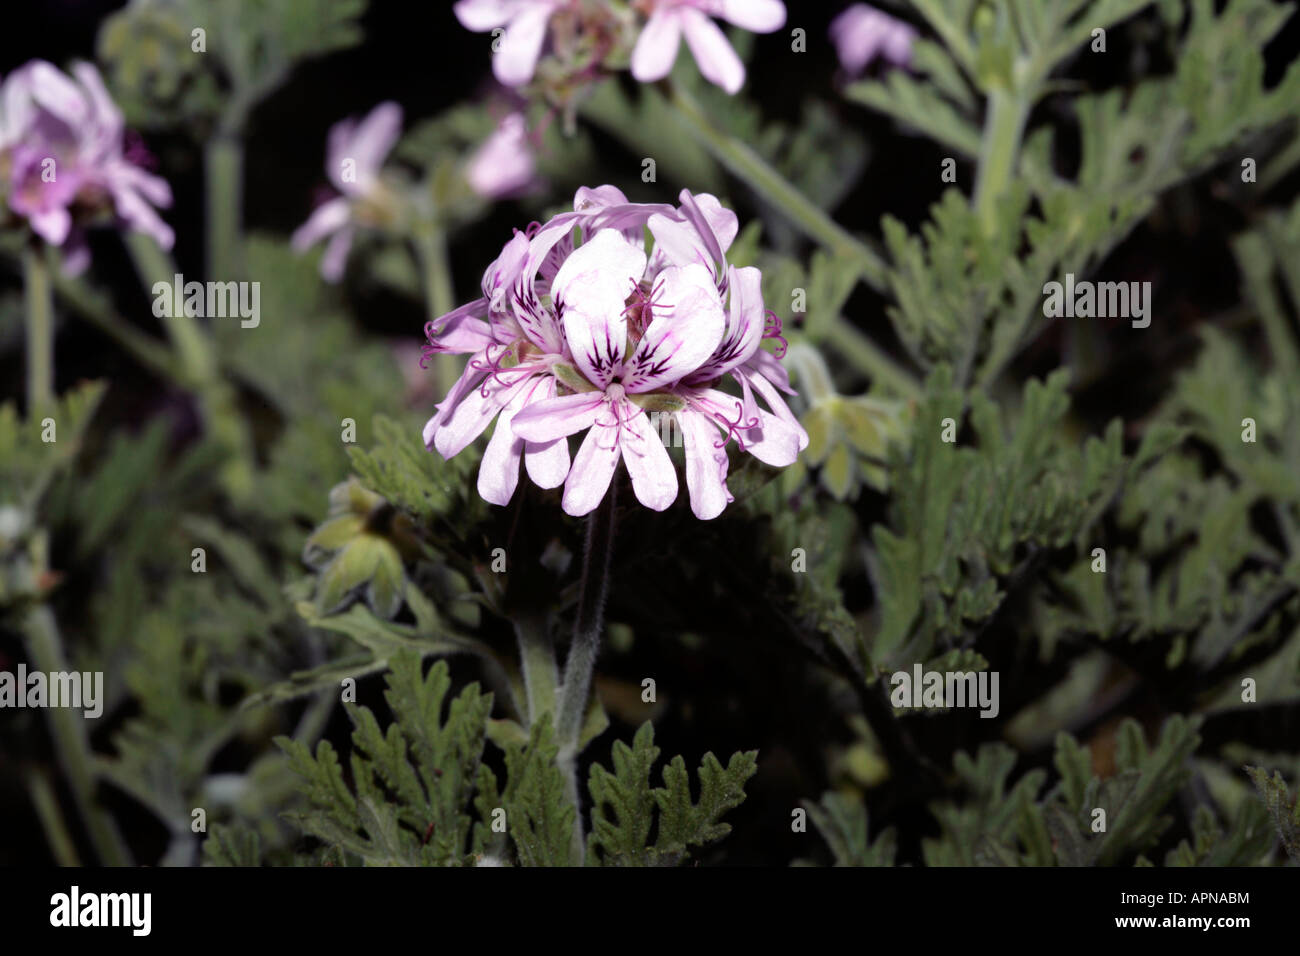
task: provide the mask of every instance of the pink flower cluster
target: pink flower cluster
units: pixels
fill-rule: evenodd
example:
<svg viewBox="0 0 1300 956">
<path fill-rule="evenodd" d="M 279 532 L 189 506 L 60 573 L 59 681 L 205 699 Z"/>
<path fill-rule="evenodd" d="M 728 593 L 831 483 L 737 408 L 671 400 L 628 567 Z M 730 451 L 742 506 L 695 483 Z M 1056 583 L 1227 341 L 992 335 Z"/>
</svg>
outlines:
<svg viewBox="0 0 1300 956">
<path fill-rule="evenodd" d="M 917 37 L 917 31 L 909 24 L 863 3 L 855 3 L 837 16 L 830 25 L 830 34 L 842 65 L 850 76 L 859 76 L 878 56 L 896 67 L 907 67 L 911 61 L 913 45 Z"/>
<path fill-rule="evenodd" d="M 87 257 L 80 227 L 110 211 L 129 227 L 154 237 L 164 249 L 172 248 L 174 231 L 160 219 L 153 207 L 170 207 L 173 198 L 167 182 L 142 169 L 140 148 L 126 149 L 123 117 L 109 95 L 96 68 L 84 62 L 73 67 L 73 79 L 43 60 L 33 60 L 8 75 L 0 86 L 0 193 L 10 212 L 26 220 L 32 230 L 50 244 L 66 248 L 71 269 L 83 265 Z"/>
<path fill-rule="evenodd" d="M 794 394 L 777 355 L 760 347 L 764 337 L 780 338 L 780 321 L 764 309 L 758 268 L 729 266 L 725 255 L 738 231 L 737 217 L 710 195 L 681 192 L 679 206 L 632 203 L 614 186 L 578 190 L 573 211 L 517 232 L 483 276 L 482 297 L 428 324 L 426 358 L 436 352 L 470 353 L 466 369 L 424 428 L 425 445 L 450 459 L 497 421 L 480 468 L 477 490 L 489 503 L 507 504 L 516 489 L 521 461 L 532 480 L 543 489 L 564 485 L 563 509 L 571 515 L 587 514 L 602 501 L 620 460 L 625 462 L 637 500 L 654 511 L 668 508 L 679 492 L 677 473 L 661 438 L 665 415 L 675 422 L 683 439 L 691 507 L 699 519 L 715 518 L 732 499 L 727 486 L 727 441 L 777 467 L 791 465 L 809 440 L 780 393 Z M 586 430 L 576 457 L 571 462 L 567 437 Z M 727 376 L 737 385 L 738 396 L 719 390 Z"/>
<path fill-rule="evenodd" d="M 654 82 L 668 75 L 676 59 L 683 35 L 702 73 L 707 79 L 734 95 L 746 79 L 744 66 L 712 16 L 753 32 L 770 33 L 784 26 L 786 13 L 781 0 L 637 0 L 631 6 L 646 18 L 631 54 L 631 72 L 639 82 Z M 617 21 L 611 5 L 587 4 L 596 10 L 583 9 L 581 0 L 459 0 L 453 9 L 464 28 L 479 32 L 502 30 L 493 60 L 495 76 L 506 86 L 517 86 L 530 82 L 543 52 L 552 20 L 561 14 L 569 14 L 580 30 L 589 18 L 591 35 L 615 32 L 610 24 Z"/>
</svg>

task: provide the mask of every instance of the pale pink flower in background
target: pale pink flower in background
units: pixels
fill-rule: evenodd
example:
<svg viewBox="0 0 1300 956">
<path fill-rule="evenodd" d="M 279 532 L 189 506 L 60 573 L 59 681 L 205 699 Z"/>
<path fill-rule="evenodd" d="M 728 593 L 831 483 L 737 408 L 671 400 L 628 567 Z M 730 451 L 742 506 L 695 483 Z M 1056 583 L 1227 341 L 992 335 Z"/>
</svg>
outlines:
<svg viewBox="0 0 1300 956">
<path fill-rule="evenodd" d="M 508 198 L 529 191 L 538 184 L 534 151 L 528 137 L 524 116 L 518 112 L 507 116 L 469 159 L 466 166 L 466 178 L 471 188 L 479 195 L 488 199 Z"/>
<path fill-rule="evenodd" d="M 173 195 L 166 181 L 148 172 L 137 163 L 139 150 L 126 150 L 124 120 L 93 65 L 79 62 L 72 69 L 73 79 L 44 60 L 33 60 L 11 73 L 0 87 L 0 164 L 7 174 L 3 187 L 10 210 L 27 220 L 33 231 L 50 244 L 65 247 L 65 266 L 74 269 L 84 264 L 87 256 L 79 230 L 78 213 L 91 218 L 109 209 L 126 227 L 152 236 L 164 249 L 172 248 L 175 233 L 157 214 L 154 207 L 170 207 Z"/>
<path fill-rule="evenodd" d="M 843 67 L 852 76 L 860 75 L 877 56 L 896 66 L 905 67 L 910 63 L 913 43 L 918 32 L 910 25 L 866 4 L 858 3 L 846 9 L 833 20 L 830 26 L 830 34 Z"/>
<path fill-rule="evenodd" d="M 504 29 L 493 57 L 493 71 L 498 80 L 506 86 L 520 86 L 531 81 L 542 52 L 551 16 L 559 9 L 567 5 L 567 0 L 460 0 L 453 7 L 454 14 L 465 28 L 475 32 L 488 32 L 500 28 Z"/>
<path fill-rule="evenodd" d="M 306 222 L 294 232 L 291 242 L 295 251 L 302 252 L 322 239 L 330 237 L 319 269 L 326 280 L 334 282 L 342 277 L 358 221 L 358 208 L 372 198 L 380 184 L 379 177 L 385 159 L 400 136 L 402 117 L 401 107 L 392 101 L 378 104 L 362 121 L 347 119 L 333 125 L 328 134 L 326 165 L 327 176 L 340 194 L 317 207 Z"/>
<path fill-rule="evenodd" d="M 784 25 L 786 17 L 785 5 L 779 0 L 647 0 L 639 6 L 649 11 L 649 18 L 632 53 L 631 72 L 639 82 L 653 82 L 664 78 L 672 69 L 683 33 L 701 72 L 707 79 L 732 94 L 737 93 L 745 81 L 745 68 L 724 34 L 710 17 L 717 17 L 743 29 L 758 33 L 772 33 Z"/>
<path fill-rule="evenodd" d="M 763 306 L 758 269 L 728 266 L 724 253 L 738 232 L 737 218 L 712 196 L 681 193 L 681 206 L 630 203 L 616 187 L 578 190 L 573 210 L 515 236 L 483 276 L 483 297 L 426 325 L 426 356 L 441 351 L 472 353 L 466 369 L 424 429 L 425 444 L 450 459 L 497 420 L 497 426 L 479 469 L 478 490 L 487 501 L 506 504 L 516 488 L 521 457 L 533 482 L 546 489 L 564 483 L 563 508 L 572 515 L 588 514 L 604 497 L 620 461 L 627 467 L 637 500 L 656 511 L 669 507 L 679 492 L 677 474 L 649 412 L 678 417 L 686 445 L 686 476 L 693 510 L 701 518 L 714 518 L 732 498 L 725 487 L 728 437 L 770 465 L 791 465 L 808 439 L 778 393 L 790 388 L 777 357 L 759 347 L 772 328 Z M 736 379 L 742 395 L 730 395 L 716 388 L 726 374 Z M 567 437 L 587 431 L 571 464 Z M 653 238 L 653 252 L 645 252 L 647 228 Z"/>
</svg>

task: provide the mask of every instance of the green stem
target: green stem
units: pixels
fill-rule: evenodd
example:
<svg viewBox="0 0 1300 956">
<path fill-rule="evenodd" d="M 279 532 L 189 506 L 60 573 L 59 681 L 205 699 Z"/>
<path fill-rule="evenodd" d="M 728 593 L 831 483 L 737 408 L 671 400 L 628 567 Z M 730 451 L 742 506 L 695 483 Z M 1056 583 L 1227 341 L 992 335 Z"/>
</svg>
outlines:
<svg viewBox="0 0 1300 956">
<path fill-rule="evenodd" d="M 181 365 L 186 382 L 197 393 L 207 427 L 231 456 L 222 466 L 221 479 L 228 493 L 237 501 L 245 501 L 254 491 L 254 450 L 252 437 L 239 410 L 235 388 L 221 376 L 212 339 L 197 320 L 183 309 L 179 310 L 169 307 L 163 311 L 162 319 Z M 150 291 L 156 282 L 174 283 L 176 268 L 171 258 L 151 237 L 131 232 L 125 240 L 142 284 Z"/>
<path fill-rule="evenodd" d="M 575 812 L 572 852 L 574 865 L 582 865 L 585 843 L 577 783 L 577 759 L 580 747 L 580 735 L 587 708 L 595 665 L 599 652 L 614 537 L 614 519 L 617 497 L 617 481 L 610 485 L 604 500 L 588 520 L 579 603 L 572 644 L 567 655 L 558 705 L 557 736 L 559 765 L 566 782 L 566 790 Z"/>
<path fill-rule="evenodd" d="M 112 866 L 130 866 L 129 852 L 112 818 L 95 800 L 96 774 L 84 716 L 80 710 L 67 707 L 52 707 L 47 709 L 48 724 L 60 764 L 67 779 L 101 865 Z M 26 650 L 34 668 L 48 675 L 68 670 L 55 617 L 48 606 L 41 604 L 29 610 L 26 621 Z"/>
<path fill-rule="evenodd" d="M 835 352 L 874 380 L 886 385 L 906 399 L 919 399 L 923 394 L 923 389 L 914 375 L 898 363 L 868 337 L 842 320 L 828 326 L 824 338 L 831 351 Z"/>
<path fill-rule="evenodd" d="M 209 281 L 236 281 L 243 276 L 243 261 L 241 240 L 243 188 L 243 146 L 237 133 L 223 130 L 214 135 L 205 146 L 207 270 Z"/>
<path fill-rule="evenodd" d="M 81 865 L 75 846 L 47 773 L 41 768 L 31 768 L 26 775 L 28 793 L 47 838 L 56 865 L 77 867 Z"/>
<path fill-rule="evenodd" d="M 778 209 L 807 235 L 823 245 L 828 251 L 854 262 L 862 278 L 875 289 L 882 292 L 886 287 L 886 267 L 881 258 L 864 243 L 853 236 L 801 193 L 746 144 L 718 130 L 709 120 L 692 97 L 679 87 L 665 82 L 666 96 L 685 126 L 716 159 Z"/>
<path fill-rule="evenodd" d="M 553 644 L 544 616 L 521 615 L 515 622 L 515 626 L 526 693 L 527 720 L 530 726 L 549 713 L 554 721 L 559 679 Z"/>
<path fill-rule="evenodd" d="M 24 249 L 23 257 L 26 309 L 26 351 L 27 401 L 29 418 L 52 405 L 54 396 L 54 337 L 51 281 L 43 245 L 38 244 Z"/>
<path fill-rule="evenodd" d="M 446 235 L 436 223 L 430 222 L 418 227 L 415 237 L 416 246 L 422 274 L 428 317 L 431 321 L 452 311 L 456 306 Z M 434 366 L 440 390 L 450 389 L 460 375 L 460 364 L 456 357 L 449 353 L 440 353 L 435 356 Z"/>
<path fill-rule="evenodd" d="M 217 378 L 217 368 L 211 343 L 195 316 L 190 316 L 184 308 L 177 310 L 170 306 L 170 291 L 167 293 L 169 305 L 160 318 L 191 385 L 200 388 L 211 385 Z M 152 237 L 136 232 L 126 234 L 125 241 L 142 284 L 152 293 L 155 283 L 165 283 L 170 290 L 175 280 L 176 270 L 171 258 Z"/>
<path fill-rule="evenodd" d="M 995 88 L 989 95 L 986 119 L 979 159 L 976 184 L 973 203 L 985 235 L 991 236 L 996 232 L 998 204 L 1003 197 L 1013 176 L 1028 113 L 1027 101 L 1007 90 Z"/>
</svg>

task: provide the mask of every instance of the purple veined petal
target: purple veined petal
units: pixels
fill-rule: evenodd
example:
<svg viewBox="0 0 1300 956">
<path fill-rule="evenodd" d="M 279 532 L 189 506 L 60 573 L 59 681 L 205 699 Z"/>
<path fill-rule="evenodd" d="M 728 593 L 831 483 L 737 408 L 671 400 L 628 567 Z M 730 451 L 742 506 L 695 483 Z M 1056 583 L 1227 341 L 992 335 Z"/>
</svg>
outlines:
<svg viewBox="0 0 1300 956">
<path fill-rule="evenodd" d="M 618 412 L 622 419 L 619 441 L 623 459 L 631 478 L 634 493 L 641 504 L 656 511 L 664 511 L 676 498 L 679 486 L 675 469 L 660 437 L 651 426 L 649 416 L 641 409 L 623 399 Z"/>
<path fill-rule="evenodd" d="M 460 0 L 453 6 L 453 12 L 462 25 L 467 29 L 476 32 L 484 32 L 507 23 L 514 14 L 518 4 L 517 0 Z"/>
<path fill-rule="evenodd" d="M 507 242 L 498 258 L 491 263 L 485 271 L 481 283 L 481 289 L 491 311 L 495 313 L 504 311 L 507 304 L 506 300 L 509 288 L 519 277 L 529 252 L 529 240 L 525 234 L 516 230 L 511 240 Z"/>
<path fill-rule="evenodd" d="M 734 25 L 755 33 L 769 33 L 780 29 L 786 22 L 786 12 L 784 4 L 778 0 L 723 0 L 720 16 Z"/>
<path fill-rule="evenodd" d="M 808 443 L 808 437 L 802 426 L 772 383 L 765 377 L 743 367 L 733 372 L 737 378 L 750 385 L 761 395 L 774 415 L 780 420 L 791 426 L 798 432 L 799 450 L 806 448 Z"/>
<path fill-rule="evenodd" d="M 401 107 L 395 102 L 387 101 L 376 106 L 357 126 L 346 148 L 348 152 L 343 158 L 350 158 L 355 161 L 356 183 L 338 183 L 343 192 L 363 192 L 371 187 L 377 179 L 384 160 L 400 136 L 403 116 Z"/>
<path fill-rule="evenodd" d="M 631 358 L 624 363 L 621 373 L 624 387 L 634 393 L 651 391 L 680 380 L 694 371 L 711 356 L 721 340 L 725 325 L 723 309 L 713 278 L 702 265 L 669 268 L 658 277 L 651 294 L 651 312 L 653 317 Z"/>
<path fill-rule="evenodd" d="M 677 414 L 683 436 L 686 466 L 686 479 L 693 513 L 703 521 L 717 517 L 733 499 L 726 485 L 728 462 L 725 447 L 719 447 L 719 429 L 709 417 L 689 407 Z"/>
<path fill-rule="evenodd" d="M 644 250 L 632 245 L 616 230 L 608 229 L 598 233 L 566 259 L 552 285 L 552 293 L 574 361 L 587 379 L 602 389 L 608 385 L 623 359 L 627 333 L 626 301 L 638 284 L 645 270 L 647 260 Z"/>
<path fill-rule="evenodd" d="M 434 447 L 446 460 L 458 454 L 484 431 L 502 408 L 526 385 L 534 373 L 530 371 L 515 373 L 505 370 L 493 373 L 478 387 L 469 392 L 462 401 L 458 402 L 442 420 L 434 435 Z"/>
<path fill-rule="evenodd" d="M 330 282 L 338 282 L 342 277 L 345 270 L 347 257 L 351 248 L 353 236 L 353 229 L 348 225 L 333 234 L 327 245 L 320 264 L 320 271 L 323 278 Z"/>
<path fill-rule="evenodd" d="M 545 399 L 531 403 L 515 417 L 513 426 L 516 434 L 528 441 L 542 444 L 565 438 L 593 425 L 606 404 L 604 394 L 599 392 L 586 392 Z"/>
<path fill-rule="evenodd" d="M 544 489 L 559 487 L 567 477 L 570 465 L 567 435 L 548 442 L 536 442 L 526 441 L 525 464 L 529 476 L 535 484 Z M 537 384 L 528 395 L 525 406 L 556 398 L 556 381 L 552 375 L 537 376 Z"/>
<path fill-rule="evenodd" d="M 620 456 L 620 443 L 616 440 L 610 442 L 605 433 L 615 429 L 594 426 L 584 439 L 566 480 L 562 501 L 562 509 L 571 516 L 580 516 L 588 514 L 598 506 L 608 490 Z"/>
<path fill-rule="evenodd" d="M 761 287 L 761 271 L 754 267 L 738 268 L 731 266 L 728 286 L 730 293 L 729 311 L 726 331 L 721 342 L 711 357 L 686 379 L 688 384 L 707 382 L 720 376 L 749 360 L 759 349 L 765 325 L 765 313 Z"/>
<path fill-rule="evenodd" d="M 580 216 L 575 213 L 558 215 L 544 226 L 530 239 L 525 238 L 527 254 L 522 264 L 510 280 L 509 299 L 515 318 L 528 338 L 547 352 L 562 353 L 564 346 L 563 332 L 553 310 L 542 303 L 536 288 L 536 282 L 539 269 L 553 248 L 568 237 Z"/>
<path fill-rule="evenodd" d="M 747 369 L 769 382 L 782 392 L 791 395 L 796 394 L 795 390 L 790 387 L 788 371 L 772 353 L 764 349 L 757 349 L 740 371 Z"/>
<path fill-rule="evenodd" d="M 492 326 L 484 319 L 487 315 L 487 300 L 478 299 L 426 324 L 425 330 L 430 352 L 444 352 L 460 354 L 479 352 L 484 350 L 495 342 Z"/>
<path fill-rule="evenodd" d="M 631 73 L 638 82 L 649 83 L 662 79 L 670 73 L 677 56 L 681 38 L 682 24 L 679 13 L 676 9 L 660 7 L 649 19 L 639 36 L 631 57 Z"/>
<path fill-rule="evenodd" d="M 336 232 L 346 226 L 350 220 L 350 207 L 348 201 L 340 196 L 323 204 L 313 211 L 308 220 L 295 231 L 291 238 L 291 245 L 294 251 L 301 253 L 323 238 Z"/>
<path fill-rule="evenodd" d="M 745 78 L 745 68 L 721 29 L 703 13 L 694 8 L 681 8 L 679 14 L 681 18 L 686 39 L 702 75 L 711 82 L 733 95 L 742 88 Z"/>
<path fill-rule="evenodd" d="M 512 18 L 493 58 L 493 70 L 497 79 L 505 86 L 521 86 L 532 79 L 546 37 L 547 25 L 554 9 L 550 3 L 535 3 L 522 8 Z"/>
<path fill-rule="evenodd" d="M 693 195 L 689 190 L 683 189 L 679 196 L 682 217 L 693 224 L 704 242 L 709 254 L 717 264 L 725 265 L 725 252 L 734 240 L 738 231 L 738 220 L 734 213 L 726 209 L 710 194 Z"/>
<path fill-rule="evenodd" d="M 494 347 L 489 348 L 472 356 L 468 361 L 464 370 L 442 401 L 436 405 L 436 412 L 426 423 L 423 433 L 426 448 L 432 450 L 436 434 L 453 411 L 473 389 L 479 387 L 487 372 L 487 368 L 491 360 Z"/>
</svg>

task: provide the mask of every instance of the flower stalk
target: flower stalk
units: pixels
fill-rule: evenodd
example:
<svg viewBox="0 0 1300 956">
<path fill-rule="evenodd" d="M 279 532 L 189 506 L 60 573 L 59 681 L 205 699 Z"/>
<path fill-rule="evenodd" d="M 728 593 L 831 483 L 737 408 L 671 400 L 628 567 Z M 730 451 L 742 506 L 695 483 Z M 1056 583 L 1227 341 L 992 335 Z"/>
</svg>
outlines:
<svg viewBox="0 0 1300 956">
<path fill-rule="evenodd" d="M 29 417 L 53 404 L 54 396 L 54 341 L 52 291 L 51 281 L 43 243 L 38 240 L 24 250 L 23 257 L 26 324 L 27 405 Z"/>
</svg>

